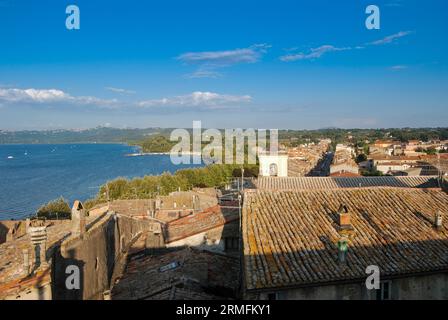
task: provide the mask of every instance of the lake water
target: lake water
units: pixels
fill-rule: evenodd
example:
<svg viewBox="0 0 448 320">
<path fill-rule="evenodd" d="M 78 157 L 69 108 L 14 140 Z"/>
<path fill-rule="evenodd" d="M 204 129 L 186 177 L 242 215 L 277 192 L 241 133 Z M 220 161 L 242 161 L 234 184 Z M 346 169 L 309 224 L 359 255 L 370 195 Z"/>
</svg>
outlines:
<svg viewBox="0 0 448 320">
<path fill-rule="evenodd" d="M 76 199 L 83 201 L 96 195 L 100 186 L 109 180 L 119 177 L 131 178 L 159 174 L 167 171 L 172 172 L 184 168 L 193 166 L 181 165 L 177 166 L 171 163 L 169 155 L 152 155 L 133 157 L 124 156 L 128 154 L 138 152 L 137 148 L 125 145 L 115 144 L 68 144 L 64 145 L 0 145 L 0 220 L 11 219 L 19 219 L 34 213 L 41 205 L 61 196 L 70 201 L 70 205 Z"/>
</svg>

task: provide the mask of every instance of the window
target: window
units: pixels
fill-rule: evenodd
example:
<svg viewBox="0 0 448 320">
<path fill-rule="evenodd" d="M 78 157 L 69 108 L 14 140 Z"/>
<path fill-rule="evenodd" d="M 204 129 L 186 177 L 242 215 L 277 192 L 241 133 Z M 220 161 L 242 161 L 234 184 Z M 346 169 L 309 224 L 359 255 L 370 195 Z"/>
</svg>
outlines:
<svg viewBox="0 0 448 320">
<path fill-rule="evenodd" d="M 270 163 L 269 170 L 269 175 L 272 176 L 278 176 L 278 168 L 277 164 L 273 163 L 271 165 Z"/>
<path fill-rule="evenodd" d="M 390 300 L 391 298 L 391 281 L 385 281 L 380 283 L 380 289 L 376 290 L 376 299 L 379 300 Z"/>
</svg>

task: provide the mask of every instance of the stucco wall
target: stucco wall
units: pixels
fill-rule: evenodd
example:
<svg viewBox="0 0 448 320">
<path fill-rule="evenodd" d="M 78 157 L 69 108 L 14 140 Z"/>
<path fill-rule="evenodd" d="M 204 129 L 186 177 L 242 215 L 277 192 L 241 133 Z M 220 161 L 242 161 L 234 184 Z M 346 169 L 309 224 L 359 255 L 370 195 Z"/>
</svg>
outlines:
<svg viewBox="0 0 448 320">
<path fill-rule="evenodd" d="M 284 177 L 288 176 L 288 156 L 286 155 L 259 155 L 259 161 L 260 173 L 259 171 L 260 176 L 270 176 L 270 168 L 271 164 L 275 164 L 277 167 L 277 176 L 280 177 Z"/>
</svg>

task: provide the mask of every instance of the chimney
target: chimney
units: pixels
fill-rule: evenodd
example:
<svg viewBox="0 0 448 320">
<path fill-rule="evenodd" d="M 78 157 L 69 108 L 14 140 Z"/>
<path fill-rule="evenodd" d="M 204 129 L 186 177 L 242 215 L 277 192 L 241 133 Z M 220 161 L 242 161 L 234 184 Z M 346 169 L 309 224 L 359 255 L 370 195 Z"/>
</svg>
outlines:
<svg viewBox="0 0 448 320">
<path fill-rule="evenodd" d="M 346 258 L 348 247 L 348 238 L 344 236 L 341 236 L 339 240 L 337 245 L 338 247 L 338 262 L 341 264 L 345 264 L 346 262 Z"/>
<path fill-rule="evenodd" d="M 76 200 L 72 208 L 71 220 L 72 222 L 72 235 L 82 237 L 84 234 L 86 230 L 86 223 L 84 207 L 80 201 Z"/>
<path fill-rule="evenodd" d="M 31 242 L 34 248 L 35 254 L 35 261 L 34 265 L 37 267 L 47 267 L 46 255 L 47 235 L 46 227 L 41 220 L 33 225 L 29 227 L 29 231 Z"/>
<path fill-rule="evenodd" d="M 352 227 L 351 223 L 351 219 L 349 211 L 347 205 L 343 204 L 341 204 L 338 210 L 338 223 L 342 230 L 343 229 L 351 229 Z"/>
<path fill-rule="evenodd" d="M 192 197 L 193 205 L 193 209 L 195 212 L 200 211 L 200 200 L 198 195 L 193 195 Z"/>
<path fill-rule="evenodd" d="M 24 276 L 28 276 L 30 272 L 30 259 L 29 252 L 28 248 L 22 250 L 23 258 L 23 268 L 24 268 L 23 272 Z"/>
<path fill-rule="evenodd" d="M 441 212 L 439 211 L 437 211 L 435 215 L 434 225 L 436 229 L 441 229 L 443 226 L 443 216 Z"/>
<path fill-rule="evenodd" d="M 161 201 L 158 197 L 155 202 L 155 208 L 156 210 L 160 210 L 161 208 Z"/>
<path fill-rule="evenodd" d="M 30 225 L 31 225 L 31 222 L 30 218 L 27 218 L 25 222 L 26 229 L 26 233 L 28 233 Z"/>
</svg>

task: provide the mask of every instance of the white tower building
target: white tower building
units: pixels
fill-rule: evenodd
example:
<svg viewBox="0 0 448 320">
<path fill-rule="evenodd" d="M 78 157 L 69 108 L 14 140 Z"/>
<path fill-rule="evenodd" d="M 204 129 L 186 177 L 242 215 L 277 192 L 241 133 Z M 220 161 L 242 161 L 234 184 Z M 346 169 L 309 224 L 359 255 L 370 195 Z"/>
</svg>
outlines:
<svg viewBox="0 0 448 320">
<path fill-rule="evenodd" d="M 266 152 L 259 154 L 259 165 L 260 169 L 259 176 L 266 176 L 287 177 L 288 175 L 288 155 L 285 153 L 279 152 L 275 154 L 271 154 Z"/>
</svg>

